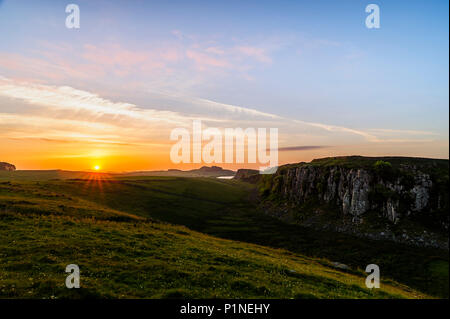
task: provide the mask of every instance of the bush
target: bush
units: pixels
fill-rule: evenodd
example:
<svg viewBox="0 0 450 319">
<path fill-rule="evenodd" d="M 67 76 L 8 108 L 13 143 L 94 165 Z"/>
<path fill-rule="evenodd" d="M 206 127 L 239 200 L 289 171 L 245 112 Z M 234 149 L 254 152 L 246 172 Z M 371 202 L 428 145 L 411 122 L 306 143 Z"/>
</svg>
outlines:
<svg viewBox="0 0 450 319">
<path fill-rule="evenodd" d="M 391 163 L 386 161 L 379 160 L 374 163 L 373 167 L 376 174 L 380 177 L 385 180 L 392 180 L 394 177 L 394 171 Z"/>
<path fill-rule="evenodd" d="M 387 188 L 380 184 L 376 184 L 373 188 L 374 189 L 369 192 L 369 198 L 370 202 L 378 206 L 378 207 L 382 207 L 384 204 L 388 199 L 392 199 L 395 197 L 395 193 Z"/>
</svg>

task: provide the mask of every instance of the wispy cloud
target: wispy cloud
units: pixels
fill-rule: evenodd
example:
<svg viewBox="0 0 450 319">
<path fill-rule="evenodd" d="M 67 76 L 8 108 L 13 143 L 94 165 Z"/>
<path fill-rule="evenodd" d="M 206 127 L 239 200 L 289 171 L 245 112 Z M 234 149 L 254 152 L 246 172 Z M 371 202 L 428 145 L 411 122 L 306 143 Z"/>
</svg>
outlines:
<svg viewBox="0 0 450 319">
<path fill-rule="evenodd" d="M 3 129 L 0 135 L 15 138 L 34 138 L 58 140 L 88 141 L 98 143 L 102 142 L 112 144 L 139 144 L 164 143 L 168 138 L 170 129 L 181 126 L 190 127 L 193 119 L 202 119 L 206 125 L 212 123 L 219 127 L 278 127 L 282 134 L 282 141 L 285 146 L 298 141 L 298 133 L 301 132 L 304 142 L 313 141 L 321 143 L 335 139 L 336 133 L 340 133 L 341 143 L 350 142 L 355 136 L 369 143 L 389 142 L 397 143 L 432 140 L 433 132 L 408 130 L 373 129 L 365 130 L 286 118 L 279 115 L 245 107 L 221 103 L 209 100 L 181 95 L 176 96 L 181 103 L 197 107 L 197 114 L 139 106 L 132 103 L 111 100 L 90 92 L 67 86 L 55 86 L 26 82 L 0 77 L 0 97 L 11 99 L 34 107 L 22 108 L 19 113 L 3 112 L 0 106 L 0 125 Z M 304 144 L 307 146 L 291 146 L 281 147 L 279 151 L 294 151 L 318 149 L 327 147 L 317 144 Z"/>
<path fill-rule="evenodd" d="M 113 102 L 107 99 L 100 97 L 96 94 L 66 86 L 52 86 L 28 83 L 18 83 L 5 78 L 0 78 L 0 94 L 7 97 L 24 100 L 28 103 L 54 109 L 67 111 L 73 114 L 82 113 L 87 115 L 92 118 L 97 119 L 104 117 L 114 120 L 120 116 L 128 118 L 132 120 L 144 120 L 148 122 L 153 122 L 162 121 L 176 124 L 180 124 L 184 122 L 185 118 L 174 112 L 168 111 L 161 111 L 150 109 L 142 109 L 131 103 Z"/>
</svg>

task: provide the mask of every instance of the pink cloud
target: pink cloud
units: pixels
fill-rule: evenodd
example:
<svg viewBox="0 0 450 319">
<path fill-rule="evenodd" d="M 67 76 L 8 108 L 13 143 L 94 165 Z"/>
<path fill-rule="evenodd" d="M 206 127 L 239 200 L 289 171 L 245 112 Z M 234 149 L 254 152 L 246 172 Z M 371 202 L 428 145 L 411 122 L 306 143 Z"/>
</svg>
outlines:
<svg viewBox="0 0 450 319">
<path fill-rule="evenodd" d="M 222 68 L 231 66 L 230 65 L 230 64 L 227 60 L 223 59 L 218 59 L 201 52 L 192 50 L 187 50 L 186 55 L 188 58 L 194 60 L 198 67 L 202 69 L 209 66 L 218 67 Z"/>
<path fill-rule="evenodd" d="M 272 61 L 268 53 L 268 48 L 250 45 L 222 46 L 215 40 L 200 41 L 193 36 L 183 36 L 182 41 L 174 40 L 155 46 L 143 44 L 136 48 L 122 45 L 116 42 L 110 42 L 99 44 L 86 43 L 80 47 L 67 43 L 54 43 L 40 42 L 38 47 L 26 55 L 17 53 L 0 53 L 0 70 L 4 75 L 16 78 L 38 78 L 56 83 L 69 80 L 77 81 L 94 80 L 108 80 L 112 78 L 123 78 L 132 76 L 132 80 L 140 80 L 155 81 L 161 83 L 166 80 L 169 85 L 179 86 L 179 82 L 185 84 L 195 77 L 197 81 L 208 81 L 208 76 L 227 75 L 233 74 L 227 71 L 236 71 L 238 76 L 251 79 L 248 71 L 258 66 L 258 63 L 268 63 Z M 177 31 L 173 34 L 181 36 Z M 202 71 L 201 76 L 197 71 Z"/>
<path fill-rule="evenodd" d="M 257 47 L 249 46 L 238 46 L 240 47 L 236 47 L 237 52 L 238 52 L 245 55 L 246 56 L 255 58 L 258 61 L 264 63 L 271 63 L 272 59 L 268 56 L 265 49 Z"/>
<path fill-rule="evenodd" d="M 146 62 L 149 58 L 149 54 L 145 52 L 133 51 L 127 50 L 122 48 L 118 45 L 111 45 L 104 47 L 98 47 L 87 43 L 84 47 L 84 51 L 82 57 L 86 60 L 97 64 L 109 66 L 114 66 L 129 67 L 137 64 L 141 64 Z"/>
<path fill-rule="evenodd" d="M 182 50 L 175 46 L 159 48 L 155 50 L 129 50 L 124 48 L 117 44 L 112 44 L 101 46 L 89 45 L 84 45 L 84 50 L 82 57 L 86 60 L 95 64 L 114 70 L 114 73 L 120 76 L 124 76 L 135 71 L 139 71 L 149 72 L 158 69 L 165 71 L 170 71 L 168 64 L 175 63 L 183 59 L 183 55 Z"/>
<path fill-rule="evenodd" d="M 209 53 L 212 53 L 217 55 L 221 55 L 225 54 L 225 51 L 223 49 L 216 47 L 208 47 L 205 51 Z"/>
<path fill-rule="evenodd" d="M 103 70 L 96 65 L 76 64 L 69 63 L 58 57 L 53 57 L 51 62 L 41 58 L 34 58 L 16 54 L 0 53 L 0 68 L 14 73 L 16 78 L 19 77 L 33 77 L 44 78 L 54 80 L 60 80 L 68 78 L 77 78 L 88 79 L 94 77 L 99 77 L 104 75 Z"/>
</svg>

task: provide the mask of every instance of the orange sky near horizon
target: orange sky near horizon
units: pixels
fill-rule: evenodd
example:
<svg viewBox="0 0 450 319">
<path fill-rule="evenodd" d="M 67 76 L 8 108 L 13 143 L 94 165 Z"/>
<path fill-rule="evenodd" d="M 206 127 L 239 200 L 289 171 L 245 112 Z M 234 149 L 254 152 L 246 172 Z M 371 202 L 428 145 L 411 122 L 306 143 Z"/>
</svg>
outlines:
<svg viewBox="0 0 450 319">
<path fill-rule="evenodd" d="M 214 165 L 229 169 L 249 168 L 258 169 L 261 164 L 237 163 L 232 164 L 224 163 L 185 163 L 175 164 L 171 162 L 169 154 L 171 145 L 154 148 L 141 148 L 131 147 L 123 148 L 119 146 L 110 147 L 106 145 L 94 147 L 80 143 L 62 143 L 39 141 L 31 141 L 23 140 L 19 142 L 5 139 L 0 139 L 2 150 L 0 154 L 0 160 L 14 164 L 18 170 L 42 170 L 59 169 L 77 171 L 86 171 L 93 170 L 96 165 L 100 166 L 100 171 L 107 172 L 115 172 L 177 169 L 186 170 L 198 168 L 205 165 L 210 166 Z M 324 157 L 352 155 L 377 156 L 405 156 L 439 158 L 448 159 L 448 149 L 446 149 L 446 141 L 431 143 L 413 143 L 400 145 L 396 144 L 378 145 L 377 149 L 371 144 L 364 144 L 308 150 L 292 151 L 279 151 L 279 164 L 295 163 Z"/>
</svg>

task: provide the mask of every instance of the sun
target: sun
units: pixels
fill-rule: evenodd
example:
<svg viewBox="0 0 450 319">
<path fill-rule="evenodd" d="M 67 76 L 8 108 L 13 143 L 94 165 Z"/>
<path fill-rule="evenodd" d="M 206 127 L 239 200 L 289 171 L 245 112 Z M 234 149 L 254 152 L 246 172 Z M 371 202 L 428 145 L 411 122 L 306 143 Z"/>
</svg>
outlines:
<svg viewBox="0 0 450 319">
<path fill-rule="evenodd" d="M 98 171 L 102 168 L 98 165 L 96 165 L 92 168 L 94 168 L 94 170 Z"/>
</svg>

